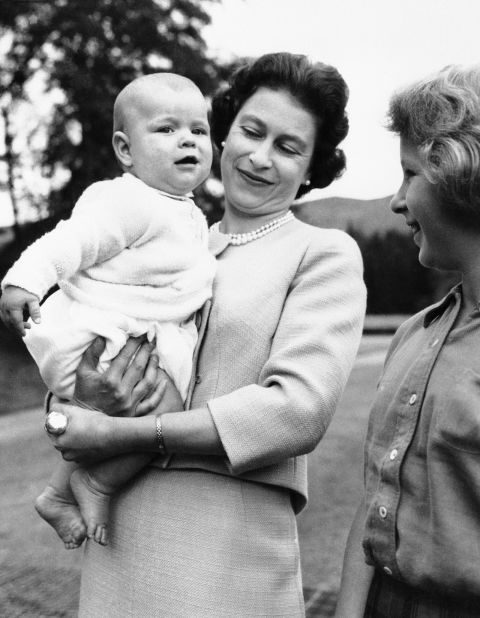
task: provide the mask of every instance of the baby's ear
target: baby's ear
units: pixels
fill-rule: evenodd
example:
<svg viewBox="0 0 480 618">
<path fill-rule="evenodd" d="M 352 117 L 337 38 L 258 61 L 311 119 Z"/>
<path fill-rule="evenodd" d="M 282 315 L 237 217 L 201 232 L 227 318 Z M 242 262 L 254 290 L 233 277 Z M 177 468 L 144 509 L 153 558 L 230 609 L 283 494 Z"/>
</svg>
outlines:
<svg viewBox="0 0 480 618">
<path fill-rule="evenodd" d="M 120 131 L 115 131 L 112 138 L 112 143 L 115 154 L 120 164 L 128 168 L 132 166 L 133 163 L 130 151 L 130 145 L 128 136 L 124 132 Z"/>
</svg>

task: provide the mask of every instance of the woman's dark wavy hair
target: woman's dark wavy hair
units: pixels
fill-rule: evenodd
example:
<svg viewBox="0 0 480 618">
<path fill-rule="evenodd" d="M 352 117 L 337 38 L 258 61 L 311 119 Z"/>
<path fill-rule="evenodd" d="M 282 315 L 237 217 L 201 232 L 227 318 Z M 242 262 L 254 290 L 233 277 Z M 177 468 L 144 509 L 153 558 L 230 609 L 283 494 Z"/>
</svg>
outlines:
<svg viewBox="0 0 480 618">
<path fill-rule="evenodd" d="M 246 101 L 261 87 L 287 91 L 304 106 L 307 111 L 312 114 L 316 121 L 317 130 L 314 150 L 309 170 L 311 183 L 308 187 L 301 185 L 297 193 L 296 199 L 314 188 L 322 188 L 327 186 L 344 171 L 346 164 L 345 153 L 336 146 L 347 136 L 349 125 L 345 110 L 348 99 L 348 88 L 340 73 L 332 66 L 322 63 L 311 63 L 306 56 L 284 52 L 266 54 L 251 62 L 244 64 L 233 73 L 227 86 L 217 92 L 212 101 L 211 132 L 214 143 L 221 150 L 221 142 L 225 139 L 236 116 Z"/>
</svg>

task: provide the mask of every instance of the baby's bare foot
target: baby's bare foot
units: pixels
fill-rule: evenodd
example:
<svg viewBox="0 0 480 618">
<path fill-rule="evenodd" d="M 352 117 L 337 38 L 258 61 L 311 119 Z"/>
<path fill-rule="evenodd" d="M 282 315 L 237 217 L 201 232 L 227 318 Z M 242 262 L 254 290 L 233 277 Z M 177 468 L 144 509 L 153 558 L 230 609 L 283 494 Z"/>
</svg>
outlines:
<svg viewBox="0 0 480 618">
<path fill-rule="evenodd" d="M 70 485 L 73 493 L 78 503 L 82 516 L 87 528 L 87 537 L 94 540 L 101 545 L 106 545 L 108 541 L 107 536 L 107 529 L 110 499 L 110 495 L 107 489 L 100 486 L 100 484 L 94 480 L 87 470 L 78 468 L 71 474 Z"/>
<path fill-rule="evenodd" d="M 74 549 L 79 547 L 83 542 L 86 536 L 87 531 L 81 515 L 78 506 L 67 497 L 51 486 L 47 486 L 43 492 L 35 501 L 35 509 L 44 520 L 52 526 L 64 543 L 66 549 Z"/>
</svg>

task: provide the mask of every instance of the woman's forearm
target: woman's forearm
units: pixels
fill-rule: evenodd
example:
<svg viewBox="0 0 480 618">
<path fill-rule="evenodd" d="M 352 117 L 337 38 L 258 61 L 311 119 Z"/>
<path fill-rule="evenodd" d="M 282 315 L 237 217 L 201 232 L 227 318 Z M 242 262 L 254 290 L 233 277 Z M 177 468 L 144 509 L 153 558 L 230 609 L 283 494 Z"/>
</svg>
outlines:
<svg viewBox="0 0 480 618">
<path fill-rule="evenodd" d="M 193 454 L 217 455 L 219 456 L 226 455 L 211 414 L 207 408 L 201 408 L 184 412 L 168 413 L 161 416 L 165 445 L 167 452 Z"/>
<path fill-rule="evenodd" d="M 167 453 L 203 454 L 208 455 L 224 455 L 225 453 L 213 420 L 207 408 L 197 409 L 196 410 L 167 413 L 161 415 L 161 423 L 164 442 Z M 148 416 L 133 418 L 109 418 L 108 440 L 111 448 L 119 453 L 126 452 L 157 452 L 159 447 L 157 437 L 155 415 L 149 414 Z"/>
<path fill-rule="evenodd" d="M 370 586 L 373 576 L 374 568 L 366 564 L 362 546 L 362 542 L 365 520 L 365 505 L 363 499 L 353 522 L 347 542 L 344 559 L 340 589 L 335 616 L 339 618 L 363 618 L 365 606 Z"/>
</svg>

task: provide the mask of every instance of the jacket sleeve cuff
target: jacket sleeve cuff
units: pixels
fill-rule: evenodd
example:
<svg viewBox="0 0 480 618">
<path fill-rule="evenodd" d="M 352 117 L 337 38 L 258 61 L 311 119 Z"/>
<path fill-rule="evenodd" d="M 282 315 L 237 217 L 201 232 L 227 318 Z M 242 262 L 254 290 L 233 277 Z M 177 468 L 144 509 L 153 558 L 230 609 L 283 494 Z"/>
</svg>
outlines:
<svg viewBox="0 0 480 618">
<path fill-rule="evenodd" d="M 226 454 L 228 467 L 231 472 L 238 475 L 253 470 L 266 467 L 296 454 L 295 449 L 288 437 L 277 436 L 272 440 L 271 411 L 282 407 L 281 402 L 276 400 L 270 390 L 257 385 L 250 385 L 209 401 L 207 404 Z"/>
</svg>

